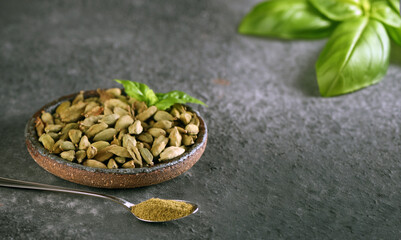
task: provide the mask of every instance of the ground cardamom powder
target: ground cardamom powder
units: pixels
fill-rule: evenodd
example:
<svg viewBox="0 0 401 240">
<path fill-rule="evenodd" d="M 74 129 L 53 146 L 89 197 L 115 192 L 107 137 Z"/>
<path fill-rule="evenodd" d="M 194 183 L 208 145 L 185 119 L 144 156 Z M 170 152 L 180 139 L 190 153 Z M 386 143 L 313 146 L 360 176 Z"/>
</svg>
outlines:
<svg viewBox="0 0 401 240">
<path fill-rule="evenodd" d="M 184 202 L 173 200 L 167 200 L 156 198 L 152 198 L 136 205 L 131 209 L 132 213 L 138 217 L 145 220 L 154 221 L 167 221 L 177 219 L 189 215 L 193 212 L 194 208 L 191 204 Z"/>
</svg>

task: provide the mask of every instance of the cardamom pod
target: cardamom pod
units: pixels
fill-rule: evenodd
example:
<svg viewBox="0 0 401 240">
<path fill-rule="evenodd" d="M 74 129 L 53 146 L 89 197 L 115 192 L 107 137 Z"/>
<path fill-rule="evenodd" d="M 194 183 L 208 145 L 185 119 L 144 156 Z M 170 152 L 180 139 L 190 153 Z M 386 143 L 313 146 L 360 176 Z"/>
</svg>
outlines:
<svg viewBox="0 0 401 240">
<path fill-rule="evenodd" d="M 104 130 L 103 130 L 95 135 L 93 139 L 93 141 L 108 141 L 112 140 L 115 135 L 117 134 L 117 130 L 113 128 L 108 128 Z"/>
<path fill-rule="evenodd" d="M 130 115 L 128 111 L 120 107 L 116 107 L 113 109 L 113 113 L 119 115 L 119 116 Z"/>
<path fill-rule="evenodd" d="M 173 117 L 177 119 L 180 118 L 180 114 L 181 115 L 179 111 L 175 108 L 172 108 L 170 112 L 170 113 Z"/>
<path fill-rule="evenodd" d="M 170 129 L 173 125 L 174 124 L 170 121 L 166 120 L 159 120 L 161 121 L 156 121 L 158 122 L 154 123 L 152 127 L 156 128 L 160 128 L 165 130 Z"/>
<path fill-rule="evenodd" d="M 135 101 L 133 105 L 135 107 L 133 107 L 136 111 L 139 114 L 143 112 L 147 109 L 147 105 L 143 102 L 137 101 Z"/>
<path fill-rule="evenodd" d="M 71 106 L 71 102 L 69 101 L 65 101 L 63 102 L 56 108 L 55 112 L 60 115 L 61 111 L 62 112 Z"/>
<path fill-rule="evenodd" d="M 124 102 L 119 99 L 115 98 L 112 98 L 108 100 L 104 103 L 104 106 L 108 108 L 113 109 L 117 107 L 127 110 L 129 109 L 129 107 L 128 103 Z"/>
<path fill-rule="evenodd" d="M 128 128 L 128 126 L 130 126 L 134 121 L 130 115 L 125 115 L 121 117 L 117 120 L 117 121 L 115 125 L 115 129 L 118 131 L 120 131 L 122 129 Z"/>
<path fill-rule="evenodd" d="M 144 111 L 140 113 L 136 116 L 136 120 L 137 119 L 141 121 L 145 121 L 154 115 L 157 111 L 157 107 L 153 106 L 150 107 Z"/>
<path fill-rule="evenodd" d="M 112 145 L 114 145 L 121 146 L 121 142 L 117 137 L 116 139 L 116 134 L 115 136 L 114 134 L 113 139 L 110 143 Z"/>
<path fill-rule="evenodd" d="M 136 141 L 135 137 L 132 136 L 128 134 L 125 134 L 122 139 L 123 144 L 121 145 L 126 148 L 127 148 L 130 143 L 134 146 L 136 146 Z"/>
<path fill-rule="evenodd" d="M 93 102 L 88 102 L 84 110 L 84 115 L 85 115 L 94 108 L 100 105 L 96 102 L 92 101 Z M 87 117 L 86 115 L 85 117 Z"/>
<path fill-rule="evenodd" d="M 117 97 L 121 95 L 121 89 L 119 88 L 109 88 L 111 89 L 107 89 L 106 92 L 107 93 L 113 96 L 113 97 Z"/>
<path fill-rule="evenodd" d="M 65 125 L 62 129 L 60 133 L 60 139 L 67 140 L 67 139 L 69 136 L 68 134 L 69 130 L 74 129 L 78 129 L 79 126 L 78 123 L 69 123 Z"/>
<path fill-rule="evenodd" d="M 97 149 L 96 147 L 92 146 L 91 146 L 87 149 L 86 154 L 89 159 L 90 159 L 97 155 L 98 150 Z"/>
<path fill-rule="evenodd" d="M 45 126 L 44 125 L 43 120 L 42 122 L 41 118 L 37 117 L 35 121 L 35 125 L 36 131 L 39 137 L 43 134 Z"/>
<path fill-rule="evenodd" d="M 75 158 L 75 152 L 74 150 L 70 150 L 68 151 L 64 151 L 60 153 L 60 156 L 64 159 L 68 160 L 69 161 L 73 161 Z"/>
<path fill-rule="evenodd" d="M 104 149 L 110 153 L 114 153 L 112 154 L 116 155 L 120 157 L 123 157 L 130 158 L 131 156 L 126 148 L 119 146 L 115 145 L 111 145 L 107 147 Z"/>
<path fill-rule="evenodd" d="M 85 134 L 80 140 L 79 145 L 79 149 L 82 150 L 86 150 L 90 145 L 90 143 L 87 136 Z"/>
<path fill-rule="evenodd" d="M 147 164 L 151 165 L 155 164 L 153 162 L 153 156 L 151 152 L 146 148 L 142 148 L 138 150 L 140 151 L 142 157 L 145 161 Z"/>
<path fill-rule="evenodd" d="M 181 146 L 182 137 L 177 128 L 178 127 L 174 127 L 170 134 L 169 135 L 169 142 L 170 146 L 174 146 L 178 147 Z"/>
<path fill-rule="evenodd" d="M 166 135 L 166 131 L 160 128 L 151 128 L 147 130 L 149 134 L 156 138 L 162 135 L 164 136 Z"/>
<path fill-rule="evenodd" d="M 82 121 L 79 123 L 80 127 L 84 128 L 85 129 L 89 128 L 94 125 L 97 121 L 101 119 L 104 116 L 99 115 L 97 116 L 91 116 L 86 118 Z"/>
<path fill-rule="evenodd" d="M 135 134 L 137 135 L 142 133 L 143 129 L 141 122 L 142 121 L 136 120 L 135 120 L 133 124 L 128 127 L 128 132 L 131 134 Z"/>
<path fill-rule="evenodd" d="M 194 112 L 191 120 L 190 123 L 191 124 L 193 124 L 197 126 L 198 128 L 200 124 L 200 122 L 198 117 Z"/>
<path fill-rule="evenodd" d="M 115 160 L 111 159 L 108 161 L 107 168 L 112 169 L 117 169 L 118 167 L 118 166 Z"/>
<path fill-rule="evenodd" d="M 192 115 L 190 113 L 186 112 L 185 112 L 180 115 L 180 119 L 184 124 L 185 125 L 189 124 L 192 118 Z"/>
<path fill-rule="evenodd" d="M 50 151 L 51 152 L 55 143 L 54 139 L 48 134 L 44 133 L 46 134 L 42 134 L 39 138 L 39 141 L 43 144 L 44 148 Z"/>
<path fill-rule="evenodd" d="M 162 161 L 171 159 L 177 157 L 185 152 L 185 149 L 184 149 L 180 147 L 171 146 L 166 148 L 165 148 L 161 154 L 160 152 L 160 156 L 159 160 Z"/>
<path fill-rule="evenodd" d="M 50 135 L 55 141 L 59 140 L 60 136 L 58 133 L 54 132 L 50 132 L 46 134 Z"/>
<path fill-rule="evenodd" d="M 53 117 L 50 113 L 43 111 L 42 112 L 41 118 L 43 122 L 44 122 L 46 126 L 50 124 L 54 124 Z"/>
<path fill-rule="evenodd" d="M 92 116 L 98 116 L 102 114 L 104 110 L 104 108 L 100 106 L 96 106 L 90 110 L 89 111 L 84 113 L 84 115 L 86 118 Z"/>
<path fill-rule="evenodd" d="M 60 147 L 61 143 L 62 143 L 65 141 L 61 139 L 54 143 L 51 153 L 52 152 L 56 154 L 58 154 L 62 152 L 62 149 Z"/>
<path fill-rule="evenodd" d="M 86 132 L 86 135 L 90 138 L 94 136 L 100 132 L 106 129 L 108 126 L 107 124 L 102 122 L 102 123 L 95 124 L 90 127 Z"/>
<path fill-rule="evenodd" d="M 173 105 L 173 108 L 177 109 L 180 114 L 181 114 L 186 112 L 186 108 L 182 105 L 178 103 L 177 103 Z"/>
<path fill-rule="evenodd" d="M 183 145 L 188 146 L 192 145 L 193 143 L 194 145 L 194 140 L 191 136 L 184 134 L 183 137 L 182 141 Z"/>
<path fill-rule="evenodd" d="M 83 163 L 81 162 L 85 159 L 86 155 L 86 151 L 84 150 L 78 150 L 75 154 L 76 159 L 78 163 Z"/>
<path fill-rule="evenodd" d="M 74 104 L 60 113 L 60 119 L 64 122 L 75 122 L 79 120 L 82 116 L 82 114 L 84 111 L 86 104 L 85 102 L 79 102 L 76 104 Z"/>
<path fill-rule="evenodd" d="M 75 145 L 70 141 L 63 141 L 60 145 L 60 149 L 63 151 L 75 150 Z"/>
<path fill-rule="evenodd" d="M 157 137 L 153 143 L 151 150 L 152 155 L 155 157 L 157 157 L 165 148 L 169 140 L 170 139 L 162 135 L 158 137 Z"/>
<path fill-rule="evenodd" d="M 68 134 L 70 139 L 73 144 L 78 144 L 81 139 L 82 133 L 80 130 L 76 129 L 73 129 L 69 130 Z"/>
<path fill-rule="evenodd" d="M 127 147 L 127 150 L 131 156 L 132 160 L 133 158 L 134 160 L 137 164 L 138 165 L 142 167 L 142 158 L 138 148 L 135 146 L 131 144 L 133 143 L 129 143 Z"/>
<path fill-rule="evenodd" d="M 109 115 L 104 115 L 99 121 L 99 122 L 103 122 L 109 125 L 109 126 L 114 125 L 120 116 L 121 115 L 115 114 L 114 113 Z"/>
<path fill-rule="evenodd" d="M 144 132 L 146 133 L 143 133 L 137 136 L 137 139 L 143 142 L 147 143 L 151 143 L 153 142 L 153 138 L 151 134 Z"/>
<path fill-rule="evenodd" d="M 113 145 L 111 145 L 109 146 L 104 148 L 98 151 L 99 152 L 95 155 L 94 159 L 98 161 L 103 162 L 109 159 L 113 156 L 113 153 L 109 152 L 108 149 L 108 148 Z"/>
<path fill-rule="evenodd" d="M 83 102 L 84 100 L 84 91 L 80 91 L 79 94 L 78 93 L 72 102 L 72 105 L 76 104 L 80 102 Z"/>
<path fill-rule="evenodd" d="M 93 159 L 89 159 L 83 162 L 84 167 L 85 166 L 98 168 L 102 168 L 107 169 L 107 166 L 101 162 L 98 161 Z"/>
<path fill-rule="evenodd" d="M 96 147 L 97 150 L 101 150 L 106 147 L 110 145 L 111 144 L 105 141 L 96 141 L 98 142 L 93 142 L 91 145 L 91 146 Z"/>
<path fill-rule="evenodd" d="M 153 117 L 155 121 L 165 120 L 174 121 L 175 119 L 171 114 L 165 111 L 159 110 L 158 110 Z"/>
<path fill-rule="evenodd" d="M 184 134 L 188 133 L 187 132 L 185 129 L 179 126 L 175 126 L 179 132 L 179 133 Z M 169 128 L 171 129 L 167 129 L 166 131 L 169 135 L 171 132 L 171 130 L 172 132 L 174 128 Z"/>
<path fill-rule="evenodd" d="M 126 162 L 126 158 L 122 157 L 115 156 L 117 157 L 113 158 L 116 160 L 114 161 L 120 164 L 124 164 Z"/>
<path fill-rule="evenodd" d="M 135 165 L 134 160 L 130 160 L 132 161 L 129 161 L 123 164 L 122 167 L 123 168 L 135 168 Z"/>
<path fill-rule="evenodd" d="M 193 124 L 189 124 L 185 127 L 185 131 L 186 130 L 188 134 L 193 135 L 195 135 L 199 133 L 199 129 L 198 126 L 197 126 Z"/>
<path fill-rule="evenodd" d="M 53 132 L 59 132 L 62 128 L 64 126 L 60 125 L 49 124 L 44 128 L 46 129 L 44 129 L 46 133 Z"/>
</svg>

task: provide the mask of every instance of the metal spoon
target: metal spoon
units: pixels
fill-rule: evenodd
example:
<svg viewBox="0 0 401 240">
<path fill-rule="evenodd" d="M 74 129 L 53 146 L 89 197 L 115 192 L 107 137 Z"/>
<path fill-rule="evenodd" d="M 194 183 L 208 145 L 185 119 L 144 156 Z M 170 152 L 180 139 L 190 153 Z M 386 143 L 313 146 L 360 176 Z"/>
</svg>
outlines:
<svg viewBox="0 0 401 240">
<path fill-rule="evenodd" d="M 153 221 L 140 218 L 131 212 L 131 208 L 136 205 L 121 198 L 104 194 L 94 192 L 79 190 L 51 185 L 42 184 L 38 183 L 11 179 L 0 177 L 0 186 L 5 187 L 41 190 L 62 192 L 78 194 L 96 197 L 102 198 L 106 199 L 111 200 L 124 206 L 138 219 L 145 222 L 168 222 L 166 221 Z M 197 212 L 198 208 L 197 204 L 188 201 L 180 200 L 174 200 L 179 201 L 185 202 L 193 206 L 193 211 L 189 215 L 179 218 L 180 219 L 188 216 Z M 172 220 L 177 220 L 176 218 Z"/>
</svg>

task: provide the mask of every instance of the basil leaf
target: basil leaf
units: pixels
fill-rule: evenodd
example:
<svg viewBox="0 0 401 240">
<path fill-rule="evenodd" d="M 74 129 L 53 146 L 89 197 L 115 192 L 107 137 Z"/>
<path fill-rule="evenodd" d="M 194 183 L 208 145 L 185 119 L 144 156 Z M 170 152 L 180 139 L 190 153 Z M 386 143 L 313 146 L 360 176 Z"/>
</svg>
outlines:
<svg viewBox="0 0 401 240">
<path fill-rule="evenodd" d="M 127 95 L 139 101 L 143 101 L 149 106 L 154 105 L 158 100 L 157 96 L 156 95 L 153 90 L 152 90 L 145 84 L 127 80 L 121 80 L 115 79 L 115 81 L 123 85 L 125 91 Z"/>
<path fill-rule="evenodd" d="M 401 17 L 398 12 L 397 12 L 390 6 L 389 6 L 387 1 L 376 1 L 372 3 L 371 10 L 371 17 L 376 19 L 380 21 L 389 26 L 396 27 L 400 27 L 401 25 Z"/>
<path fill-rule="evenodd" d="M 400 13 L 400 2 L 397 0 L 387 0 L 393 8 L 393 9 L 397 11 L 397 13 Z"/>
<path fill-rule="evenodd" d="M 387 29 L 388 33 L 393 41 L 399 45 L 401 46 L 401 27 L 396 28 L 388 26 L 387 25 Z"/>
<path fill-rule="evenodd" d="M 319 57 L 316 64 L 316 73 L 320 92 L 322 96 L 333 96 L 351 92 L 373 84 L 379 82 L 386 72 L 389 64 L 390 42 L 383 24 L 373 19 L 366 17 L 359 18 L 346 21 L 339 25 L 333 33 Z"/>
<path fill-rule="evenodd" d="M 302 38 L 310 39 L 328 37 L 333 30 L 334 23 L 326 18 L 315 9 L 312 6 L 307 0 L 273 0 L 271 1 L 263 2 L 255 6 L 243 19 L 238 29 L 239 33 L 244 34 L 260 36 L 265 36 L 278 37 L 287 39 Z"/>
<path fill-rule="evenodd" d="M 157 96 L 159 100 L 155 105 L 158 109 L 164 110 L 168 108 L 174 104 L 177 103 L 185 104 L 186 103 L 194 103 L 204 105 L 206 106 L 206 104 L 199 100 L 181 91 L 170 91 L 172 92 L 164 93 L 156 93 L 156 97 Z"/>
<path fill-rule="evenodd" d="M 337 21 L 343 21 L 352 18 L 360 16 L 364 13 L 361 7 L 362 4 L 360 0 L 310 0 L 311 4 L 317 9 L 324 15 L 330 19 Z"/>
</svg>

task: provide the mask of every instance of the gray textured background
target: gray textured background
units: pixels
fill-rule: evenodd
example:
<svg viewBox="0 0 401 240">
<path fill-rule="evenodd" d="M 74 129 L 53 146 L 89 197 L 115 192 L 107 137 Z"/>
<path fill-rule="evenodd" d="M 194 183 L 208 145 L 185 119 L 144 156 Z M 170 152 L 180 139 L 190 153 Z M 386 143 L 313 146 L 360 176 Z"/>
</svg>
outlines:
<svg viewBox="0 0 401 240">
<path fill-rule="evenodd" d="M 0 1 L 0 176 L 106 193 L 137 202 L 153 197 L 186 199 L 199 203 L 200 212 L 184 220 L 163 224 L 148 224 L 139 222 L 124 208 L 112 202 L 88 197 L 58 193 L 0 188 L 0 239 L 292 239 L 399 239 L 401 235 L 401 163 L 400 159 L 401 89 L 401 48 L 392 45 L 391 63 L 385 78 L 378 84 L 352 94 L 334 98 L 319 97 L 313 65 L 326 41 L 286 41 L 245 37 L 236 34 L 236 27 L 242 16 L 258 1 L 232 0 L 183 1 Z M 31 115 L 43 105 L 61 96 L 79 91 L 118 86 L 112 78 L 129 79 L 146 83 L 159 92 L 179 89 L 205 101 L 210 107 L 193 106 L 206 118 L 210 135 L 207 149 L 198 163 L 186 173 L 175 179 L 155 186 L 124 190 L 104 190 L 77 185 L 55 177 L 38 166 L 29 155 L 24 144 L 24 127 Z"/>
</svg>

